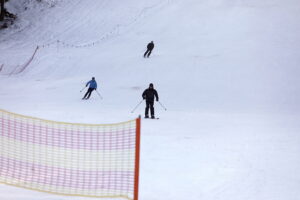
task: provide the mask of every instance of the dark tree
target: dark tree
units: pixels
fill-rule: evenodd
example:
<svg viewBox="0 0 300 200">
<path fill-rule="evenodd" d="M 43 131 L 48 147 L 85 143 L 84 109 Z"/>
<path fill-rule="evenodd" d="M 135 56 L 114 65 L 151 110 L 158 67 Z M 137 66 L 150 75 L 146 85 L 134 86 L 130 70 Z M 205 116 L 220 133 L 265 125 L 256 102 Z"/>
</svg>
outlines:
<svg viewBox="0 0 300 200">
<path fill-rule="evenodd" d="M 4 18 L 5 11 L 4 6 L 5 0 L 0 0 L 0 7 L 1 5 L 0 12 L 0 20 L 1 22 Z"/>
</svg>

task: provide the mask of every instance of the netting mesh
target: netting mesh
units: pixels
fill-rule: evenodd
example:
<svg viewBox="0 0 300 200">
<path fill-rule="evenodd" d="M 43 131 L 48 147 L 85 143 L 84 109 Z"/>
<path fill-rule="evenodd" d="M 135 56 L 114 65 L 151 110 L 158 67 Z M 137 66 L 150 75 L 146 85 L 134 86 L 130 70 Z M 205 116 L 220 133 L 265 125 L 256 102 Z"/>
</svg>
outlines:
<svg viewBox="0 0 300 200">
<path fill-rule="evenodd" d="M 19 115 L 0 110 L 0 182 L 4 183 L 36 190 L 60 194 L 114 198 L 122 198 L 133 199 L 135 187 L 134 183 L 135 179 L 136 155 L 137 120 L 117 124 L 105 125 L 92 125 L 63 123 L 38 119 Z"/>
</svg>

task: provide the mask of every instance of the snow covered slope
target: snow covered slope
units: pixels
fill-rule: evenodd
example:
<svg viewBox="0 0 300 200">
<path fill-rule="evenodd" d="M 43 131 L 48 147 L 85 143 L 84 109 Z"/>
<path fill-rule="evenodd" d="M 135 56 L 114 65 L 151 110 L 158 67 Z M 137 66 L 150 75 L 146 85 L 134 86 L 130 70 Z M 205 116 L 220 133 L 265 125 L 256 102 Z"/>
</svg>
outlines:
<svg viewBox="0 0 300 200">
<path fill-rule="evenodd" d="M 247 0 L 128 0 L 124 1 L 110 0 L 58 0 L 37 2 L 33 0 L 11 0 L 7 6 L 10 10 L 18 12 L 18 20 L 12 28 L 0 31 L 0 63 L 3 67 L 0 73 L 0 107 L 10 111 L 56 121 L 96 123 L 106 123 L 124 121 L 143 113 L 144 108 L 142 104 L 134 114 L 129 113 L 141 99 L 141 93 L 152 82 L 159 93 L 160 101 L 168 108 L 167 113 L 156 103 L 156 115 L 160 117 L 159 121 L 143 121 L 142 127 L 143 139 L 140 199 L 182 199 L 187 197 L 193 200 L 204 199 L 257 199 L 287 199 L 292 200 L 300 198 L 300 194 L 297 190 L 300 186 L 299 160 L 300 146 L 299 130 L 300 98 L 299 64 L 300 60 L 300 4 L 298 0 Z M 30 199 L 66 199 L 62 197 L 40 193 L 30 192 L 0 185 L 1 194 L 5 200 Z M 90 101 L 81 101 L 83 95 L 80 91 L 92 76 L 96 77 L 103 100 L 94 93 Z M 38 44 L 39 48 L 31 63 L 22 73 L 9 75 L 29 60 Z M 150 59 L 142 58 L 146 46 L 152 39 L 156 45 Z M 18 191 L 21 195 L 9 195 L 10 191 Z"/>
<path fill-rule="evenodd" d="M 159 87 L 167 105 L 181 110 L 192 109 L 202 110 L 275 111 L 299 111 L 299 84 L 298 80 L 299 70 L 298 65 L 300 57 L 298 49 L 300 24 L 298 18 L 299 3 L 293 0 L 284 3 L 269 1 L 260 2 L 228 1 L 221 0 L 210 3 L 203 1 L 138 1 L 80 1 L 59 1 L 52 7 L 48 8 L 41 4 L 31 2 L 28 9 L 20 14 L 21 21 L 26 19 L 26 26 L 19 32 L 9 35 L 10 30 L 6 30 L 1 45 L 1 61 L 4 65 L 3 73 L 12 71 L 14 66 L 24 63 L 32 54 L 36 45 L 53 44 L 46 48 L 41 48 L 33 62 L 20 77 L 38 86 L 46 82 L 42 79 L 60 80 L 64 81 L 68 78 L 64 86 L 68 91 L 78 91 L 81 84 L 92 76 L 96 76 L 109 100 L 114 104 L 128 106 L 124 101 L 131 102 L 130 88 L 140 88 L 138 93 L 151 82 Z M 142 56 L 146 45 L 151 39 L 157 44 L 152 57 L 146 61 Z M 81 48 L 67 47 L 61 42 L 80 46 Z M 63 91 L 52 90 L 58 95 Z M 38 90 L 45 90 L 46 86 L 41 86 Z M 111 97 L 118 95 L 120 101 Z M 54 80 L 45 84 L 55 84 Z M 82 45 L 91 45 L 91 47 L 82 47 Z M 41 81 L 36 83 L 37 78 Z"/>
</svg>

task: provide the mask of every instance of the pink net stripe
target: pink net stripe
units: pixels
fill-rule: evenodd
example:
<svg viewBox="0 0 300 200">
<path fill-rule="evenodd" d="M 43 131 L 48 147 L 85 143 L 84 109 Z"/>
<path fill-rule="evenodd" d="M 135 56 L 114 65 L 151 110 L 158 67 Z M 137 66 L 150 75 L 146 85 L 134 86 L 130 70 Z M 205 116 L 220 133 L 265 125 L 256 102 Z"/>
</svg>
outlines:
<svg viewBox="0 0 300 200">
<path fill-rule="evenodd" d="M 21 122 L 13 119 L 3 119 L 2 117 L 1 122 L 2 128 L 0 135 L 8 138 L 16 140 L 35 144 L 51 146 L 67 148 L 75 149 L 98 150 L 110 150 L 133 149 L 135 146 L 135 128 L 130 128 L 111 131 L 95 130 L 96 131 L 86 130 L 68 130 L 63 125 L 60 129 L 58 128 L 54 128 L 50 126 L 44 126 L 37 124 L 33 124 Z"/>
<path fill-rule="evenodd" d="M 103 189 L 131 192 L 132 194 L 133 188 L 133 182 L 134 172 L 130 171 L 92 171 L 74 170 L 54 167 L 44 166 L 26 162 L 16 160 L 3 157 L 0 157 L 1 164 L 0 167 L 0 177 L 11 178 L 28 183 L 37 183 L 43 185 L 52 185 L 52 186 L 69 188 L 84 189 L 88 190 Z"/>
</svg>

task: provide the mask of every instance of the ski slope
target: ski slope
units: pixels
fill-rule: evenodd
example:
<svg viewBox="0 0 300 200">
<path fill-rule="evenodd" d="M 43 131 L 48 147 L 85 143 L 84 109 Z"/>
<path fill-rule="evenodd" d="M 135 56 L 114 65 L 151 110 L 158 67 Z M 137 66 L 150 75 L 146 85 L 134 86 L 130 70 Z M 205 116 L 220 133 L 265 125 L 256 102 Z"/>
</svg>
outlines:
<svg viewBox="0 0 300 200">
<path fill-rule="evenodd" d="M 113 123 L 134 118 L 145 112 L 143 103 L 133 114 L 132 109 L 142 100 L 141 95 L 151 82 L 157 90 L 162 104 L 167 107 L 167 112 L 156 102 L 155 109 L 158 120 L 142 120 L 142 141 L 140 187 L 140 199 L 145 200 L 155 199 L 228 200 L 252 199 L 259 200 L 300 200 L 300 144 L 300 116 L 300 83 L 299 79 L 300 47 L 300 3 L 296 0 L 254 0 L 250 1 L 234 0 L 138 0 L 117 1 L 113 0 L 49 0 L 39 3 L 33 0 L 11 0 L 6 6 L 10 11 L 19 13 L 17 22 L 11 28 L 0 31 L 0 65 L 4 66 L 0 73 L 0 108 L 22 114 L 56 121 L 90 123 Z M 0 185 L 0 200 L 42 200 L 88 199 L 76 197 L 66 197 L 36 192 L 4 185 Z M 96 78 L 103 101 L 94 93 L 89 101 L 80 100 L 85 93 L 80 91 L 92 76 Z M 149 60 L 143 58 L 147 43 L 153 40 L 156 45 Z M 10 74 L 29 60 L 38 45 L 39 48 L 32 61 L 22 73 Z"/>
</svg>

